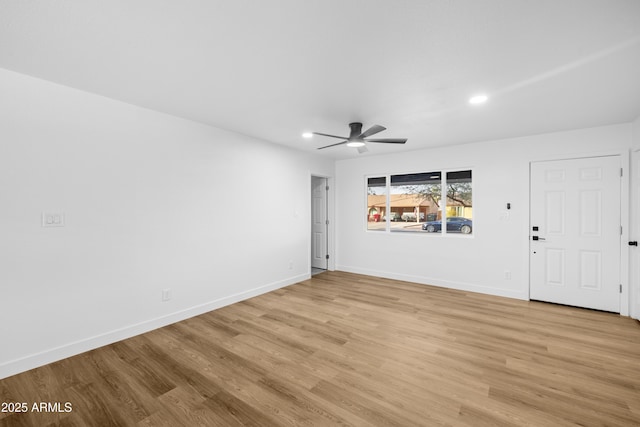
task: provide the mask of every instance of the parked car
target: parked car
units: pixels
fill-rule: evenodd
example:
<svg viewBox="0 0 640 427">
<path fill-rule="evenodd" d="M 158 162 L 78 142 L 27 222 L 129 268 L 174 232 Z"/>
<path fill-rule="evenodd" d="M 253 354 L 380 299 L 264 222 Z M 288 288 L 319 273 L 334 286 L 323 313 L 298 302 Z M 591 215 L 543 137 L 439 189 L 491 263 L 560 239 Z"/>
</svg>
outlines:
<svg viewBox="0 0 640 427">
<path fill-rule="evenodd" d="M 411 213 L 403 213 L 401 216 L 401 220 L 405 222 L 416 222 L 417 219 L 415 214 Z"/>
<path fill-rule="evenodd" d="M 394 222 L 403 220 L 400 214 L 396 212 L 391 212 L 390 217 L 390 221 Z M 386 221 L 386 216 L 385 219 Z"/>
<path fill-rule="evenodd" d="M 459 232 L 465 234 L 470 234 L 472 231 L 472 220 L 466 218 L 460 217 L 449 217 L 446 219 L 447 225 L 447 232 Z M 442 228 L 442 223 L 441 219 L 436 221 L 428 221 L 422 225 L 422 229 L 428 232 L 440 232 Z"/>
</svg>

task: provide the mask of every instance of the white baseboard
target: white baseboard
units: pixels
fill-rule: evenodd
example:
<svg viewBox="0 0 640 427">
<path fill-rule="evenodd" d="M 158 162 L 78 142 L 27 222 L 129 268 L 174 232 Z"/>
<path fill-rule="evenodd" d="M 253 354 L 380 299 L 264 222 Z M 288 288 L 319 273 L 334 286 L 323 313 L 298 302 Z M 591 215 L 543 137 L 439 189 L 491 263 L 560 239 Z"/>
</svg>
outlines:
<svg viewBox="0 0 640 427">
<path fill-rule="evenodd" d="M 467 283 L 449 281 L 426 277 L 392 272 L 366 269 L 351 266 L 337 265 L 336 270 L 365 275 L 384 278 L 404 281 L 433 286 L 491 295 L 523 300 L 529 300 L 527 291 L 508 290 L 499 288 L 490 287 Z"/>
<path fill-rule="evenodd" d="M 279 281 L 260 286 L 250 290 L 231 295 L 157 318 L 152 319 L 88 338 L 68 343 L 34 354 L 0 364 L 0 380 L 56 361 L 76 355 L 144 333 L 238 302 L 287 286 L 309 279 L 311 274 L 306 273 Z"/>
</svg>

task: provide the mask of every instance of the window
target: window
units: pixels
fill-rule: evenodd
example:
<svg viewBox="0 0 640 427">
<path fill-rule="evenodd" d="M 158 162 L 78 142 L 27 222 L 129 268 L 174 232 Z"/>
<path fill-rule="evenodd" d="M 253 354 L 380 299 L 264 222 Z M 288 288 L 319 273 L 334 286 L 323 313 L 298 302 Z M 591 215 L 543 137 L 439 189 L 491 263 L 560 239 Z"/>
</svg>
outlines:
<svg viewBox="0 0 640 427">
<path fill-rule="evenodd" d="M 422 226 L 427 220 L 437 220 L 442 196 L 441 181 L 441 172 L 422 173 L 397 175 L 392 175 L 390 181 L 390 217 L 391 223 L 390 230 L 395 232 L 422 231 Z"/>
<path fill-rule="evenodd" d="M 367 210 L 366 214 L 367 218 L 367 229 L 369 230 L 386 231 L 387 193 L 386 177 L 374 177 L 367 180 Z"/>
<path fill-rule="evenodd" d="M 463 171 L 447 172 L 446 177 L 446 187 L 447 208 L 446 212 L 447 222 L 447 232 L 454 233 L 471 234 L 473 229 L 472 219 L 473 215 L 472 192 L 472 183 L 471 170 Z"/>
<path fill-rule="evenodd" d="M 430 234 L 473 234 L 473 224 L 472 170 L 461 171 L 440 171 L 393 175 L 382 177 L 372 177 L 367 179 L 367 230 L 385 231 L 388 229 L 392 232 L 412 232 Z"/>
</svg>

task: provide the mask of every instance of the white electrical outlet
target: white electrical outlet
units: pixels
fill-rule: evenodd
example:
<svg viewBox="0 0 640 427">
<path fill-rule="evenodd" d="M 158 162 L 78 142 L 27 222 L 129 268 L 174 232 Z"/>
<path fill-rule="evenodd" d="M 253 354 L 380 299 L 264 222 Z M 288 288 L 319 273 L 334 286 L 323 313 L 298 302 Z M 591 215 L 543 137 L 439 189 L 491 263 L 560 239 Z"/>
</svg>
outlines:
<svg viewBox="0 0 640 427">
<path fill-rule="evenodd" d="M 289 270 L 292 270 L 293 268 L 293 261 L 290 260 L 289 263 Z"/>
<path fill-rule="evenodd" d="M 511 280 L 512 276 L 511 275 L 511 271 L 507 270 L 505 270 L 504 273 L 504 279 L 509 280 Z"/>
<path fill-rule="evenodd" d="M 162 301 L 165 302 L 170 300 L 172 296 L 172 294 L 171 289 L 167 288 L 162 290 Z"/>
<path fill-rule="evenodd" d="M 64 227 L 65 223 L 65 216 L 64 212 L 56 211 L 46 211 L 42 213 L 42 227 Z"/>
</svg>

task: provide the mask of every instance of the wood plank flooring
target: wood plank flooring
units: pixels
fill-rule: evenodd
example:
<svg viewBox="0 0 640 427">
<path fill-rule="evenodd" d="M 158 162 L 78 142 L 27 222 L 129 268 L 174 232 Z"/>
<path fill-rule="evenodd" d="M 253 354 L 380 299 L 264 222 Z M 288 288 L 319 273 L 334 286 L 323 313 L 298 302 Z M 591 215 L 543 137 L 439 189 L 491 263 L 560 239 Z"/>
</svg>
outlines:
<svg viewBox="0 0 640 427">
<path fill-rule="evenodd" d="M 28 413 L 0 413 L 0 426 L 325 426 L 342 425 L 365 426 L 636 426 L 640 425 L 640 326 L 637 321 L 611 314 L 541 303 L 521 301 L 340 272 L 324 272 L 313 279 L 0 381 L 0 403 L 28 403 Z M 32 411 L 36 402 L 59 403 L 54 412 Z M 71 403 L 71 412 L 64 412 L 65 402 Z"/>
</svg>

